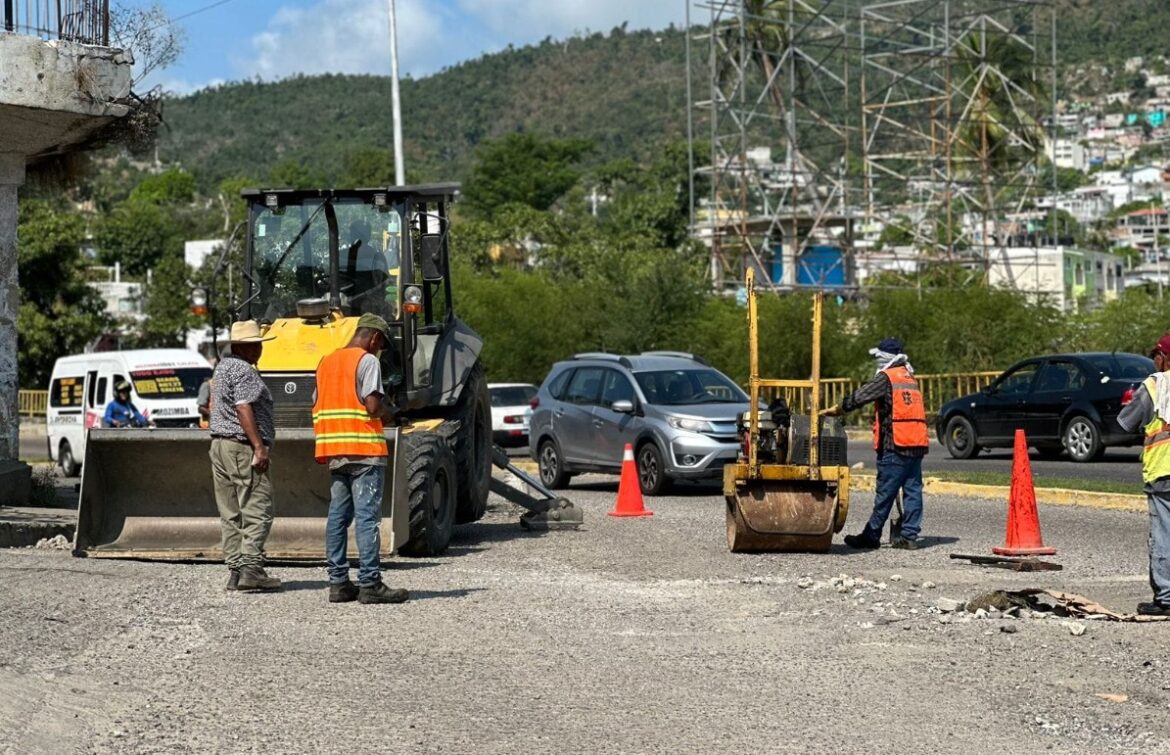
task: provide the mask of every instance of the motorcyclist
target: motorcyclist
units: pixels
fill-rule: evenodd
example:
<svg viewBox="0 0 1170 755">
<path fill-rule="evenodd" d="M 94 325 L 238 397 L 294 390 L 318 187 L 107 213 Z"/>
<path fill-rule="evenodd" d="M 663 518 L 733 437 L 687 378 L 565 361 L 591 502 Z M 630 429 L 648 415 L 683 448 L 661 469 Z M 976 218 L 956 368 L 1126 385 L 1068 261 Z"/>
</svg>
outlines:
<svg viewBox="0 0 1170 755">
<path fill-rule="evenodd" d="M 130 399 L 131 389 L 130 383 L 125 380 L 119 380 L 115 385 L 115 398 L 107 405 L 103 419 L 103 427 L 111 428 L 132 427 L 146 427 L 151 424 L 149 420 L 139 412 Z"/>
</svg>

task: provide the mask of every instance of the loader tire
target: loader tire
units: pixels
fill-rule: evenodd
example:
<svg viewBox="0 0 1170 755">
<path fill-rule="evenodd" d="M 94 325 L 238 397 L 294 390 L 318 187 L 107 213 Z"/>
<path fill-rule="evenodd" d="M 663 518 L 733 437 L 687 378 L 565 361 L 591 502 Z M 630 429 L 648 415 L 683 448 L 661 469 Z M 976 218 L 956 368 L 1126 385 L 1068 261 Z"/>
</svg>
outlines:
<svg viewBox="0 0 1170 755">
<path fill-rule="evenodd" d="M 417 557 L 441 555 L 447 548 L 451 537 L 455 514 L 456 467 L 452 452 L 445 439 L 434 433 L 420 432 L 403 436 L 404 452 L 406 456 L 407 498 L 409 506 L 410 538 L 400 550 L 400 554 Z"/>
<path fill-rule="evenodd" d="M 490 402 L 484 370 L 482 363 L 476 363 L 471 370 L 454 410 L 454 417 L 461 424 L 452 441 L 457 477 L 455 523 L 473 522 L 482 518 L 486 512 L 492 472 L 491 452 L 492 446 L 492 430 Z"/>
</svg>

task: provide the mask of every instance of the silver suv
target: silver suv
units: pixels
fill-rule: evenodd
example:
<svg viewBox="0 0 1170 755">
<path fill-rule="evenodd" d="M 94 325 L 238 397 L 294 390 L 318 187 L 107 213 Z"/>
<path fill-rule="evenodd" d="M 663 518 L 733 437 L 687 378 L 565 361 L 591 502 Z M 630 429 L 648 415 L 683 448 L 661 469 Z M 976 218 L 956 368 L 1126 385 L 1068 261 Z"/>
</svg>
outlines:
<svg viewBox="0 0 1170 755">
<path fill-rule="evenodd" d="M 541 481 L 551 488 L 564 487 L 574 473 L 591 472 L 620 473 L 625 443 L 633 444 L 642 494 L 660 495 L 672 480 L 720 477 L 724 464 L 737 460 L 736 417 L 748 409 L 748 396 L 732 380 L 693 355 L 679 352 L 653 351 L 630 357 L 604 353 L 582 353 L 554 365 L 531 404 L 530 454 L 538 463 Z"/>
</svg>

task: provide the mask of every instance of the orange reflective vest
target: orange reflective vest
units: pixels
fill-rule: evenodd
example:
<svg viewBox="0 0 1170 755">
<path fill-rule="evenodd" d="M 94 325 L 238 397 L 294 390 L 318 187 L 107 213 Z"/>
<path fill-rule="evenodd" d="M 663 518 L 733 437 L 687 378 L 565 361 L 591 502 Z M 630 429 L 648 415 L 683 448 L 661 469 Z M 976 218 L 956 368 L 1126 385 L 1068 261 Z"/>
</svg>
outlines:
<svg viewBox="0 0 1170 755">
<path fill-rule="evenodd" d="M 356 378 L 358 363 L 367 352 L 359 347 L 348 347 L 333 352 L 322 359 L 316 373 L 317 398 L 312 414 L 315 437 L 315 457 L 318 463 L 325 463 L 332 457 L 365 457 L 388 456 L 388 451 L 381 420 L 370 416 L 356 392 Z"/>
<path fill-rule="evenodd" d="M 930 446 L 923 398 L 917 382 L 906 367 L 900 365 L 883 370 L 891 382 L 892 429 L 893 441 L 896 448 L 924 448 Z M 874 427 L 874 450 L 880 450 L 881 429 L 879 412 L 875 412 Z"/>
</svg>

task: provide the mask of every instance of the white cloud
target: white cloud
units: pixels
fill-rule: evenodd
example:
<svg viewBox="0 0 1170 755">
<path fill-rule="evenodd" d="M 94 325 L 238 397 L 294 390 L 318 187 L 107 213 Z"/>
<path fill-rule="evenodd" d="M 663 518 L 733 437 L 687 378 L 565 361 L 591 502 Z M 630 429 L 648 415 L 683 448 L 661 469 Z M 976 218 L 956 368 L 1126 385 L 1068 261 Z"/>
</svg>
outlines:
<svg viewBox="0 0 1170 755">
<path fill-rule="evenodd" d="M 546 37 L 561 38 L 587 30 L 605 32 L 627 21 L 631 30 L 648 28 L 661 29 L 673 23 L 678 27 L 684 24 L 687 0 L 458 0 L 459 7 L 465 12 L 478 18 L 496 33 L 505 37 L 508 42 L 526 41 Z"/>
<path fill-rule="evenodd" d="M 270 20 L 266 29 L 251 38 L 252 54 L 232 61 L 243 78 L 259 76 L 267 80 L 283 78 L 293 74 L 342 73 L 390 73 L 388 8 L 386 0 L 321 0 L 307 7 L 282 6 Z M 396 0 L 400 70 L 417 77 L 430 72 L 446 63 L 438 53 L 442 53 L 442 18 L 423 0 Z"/>
</svg>

